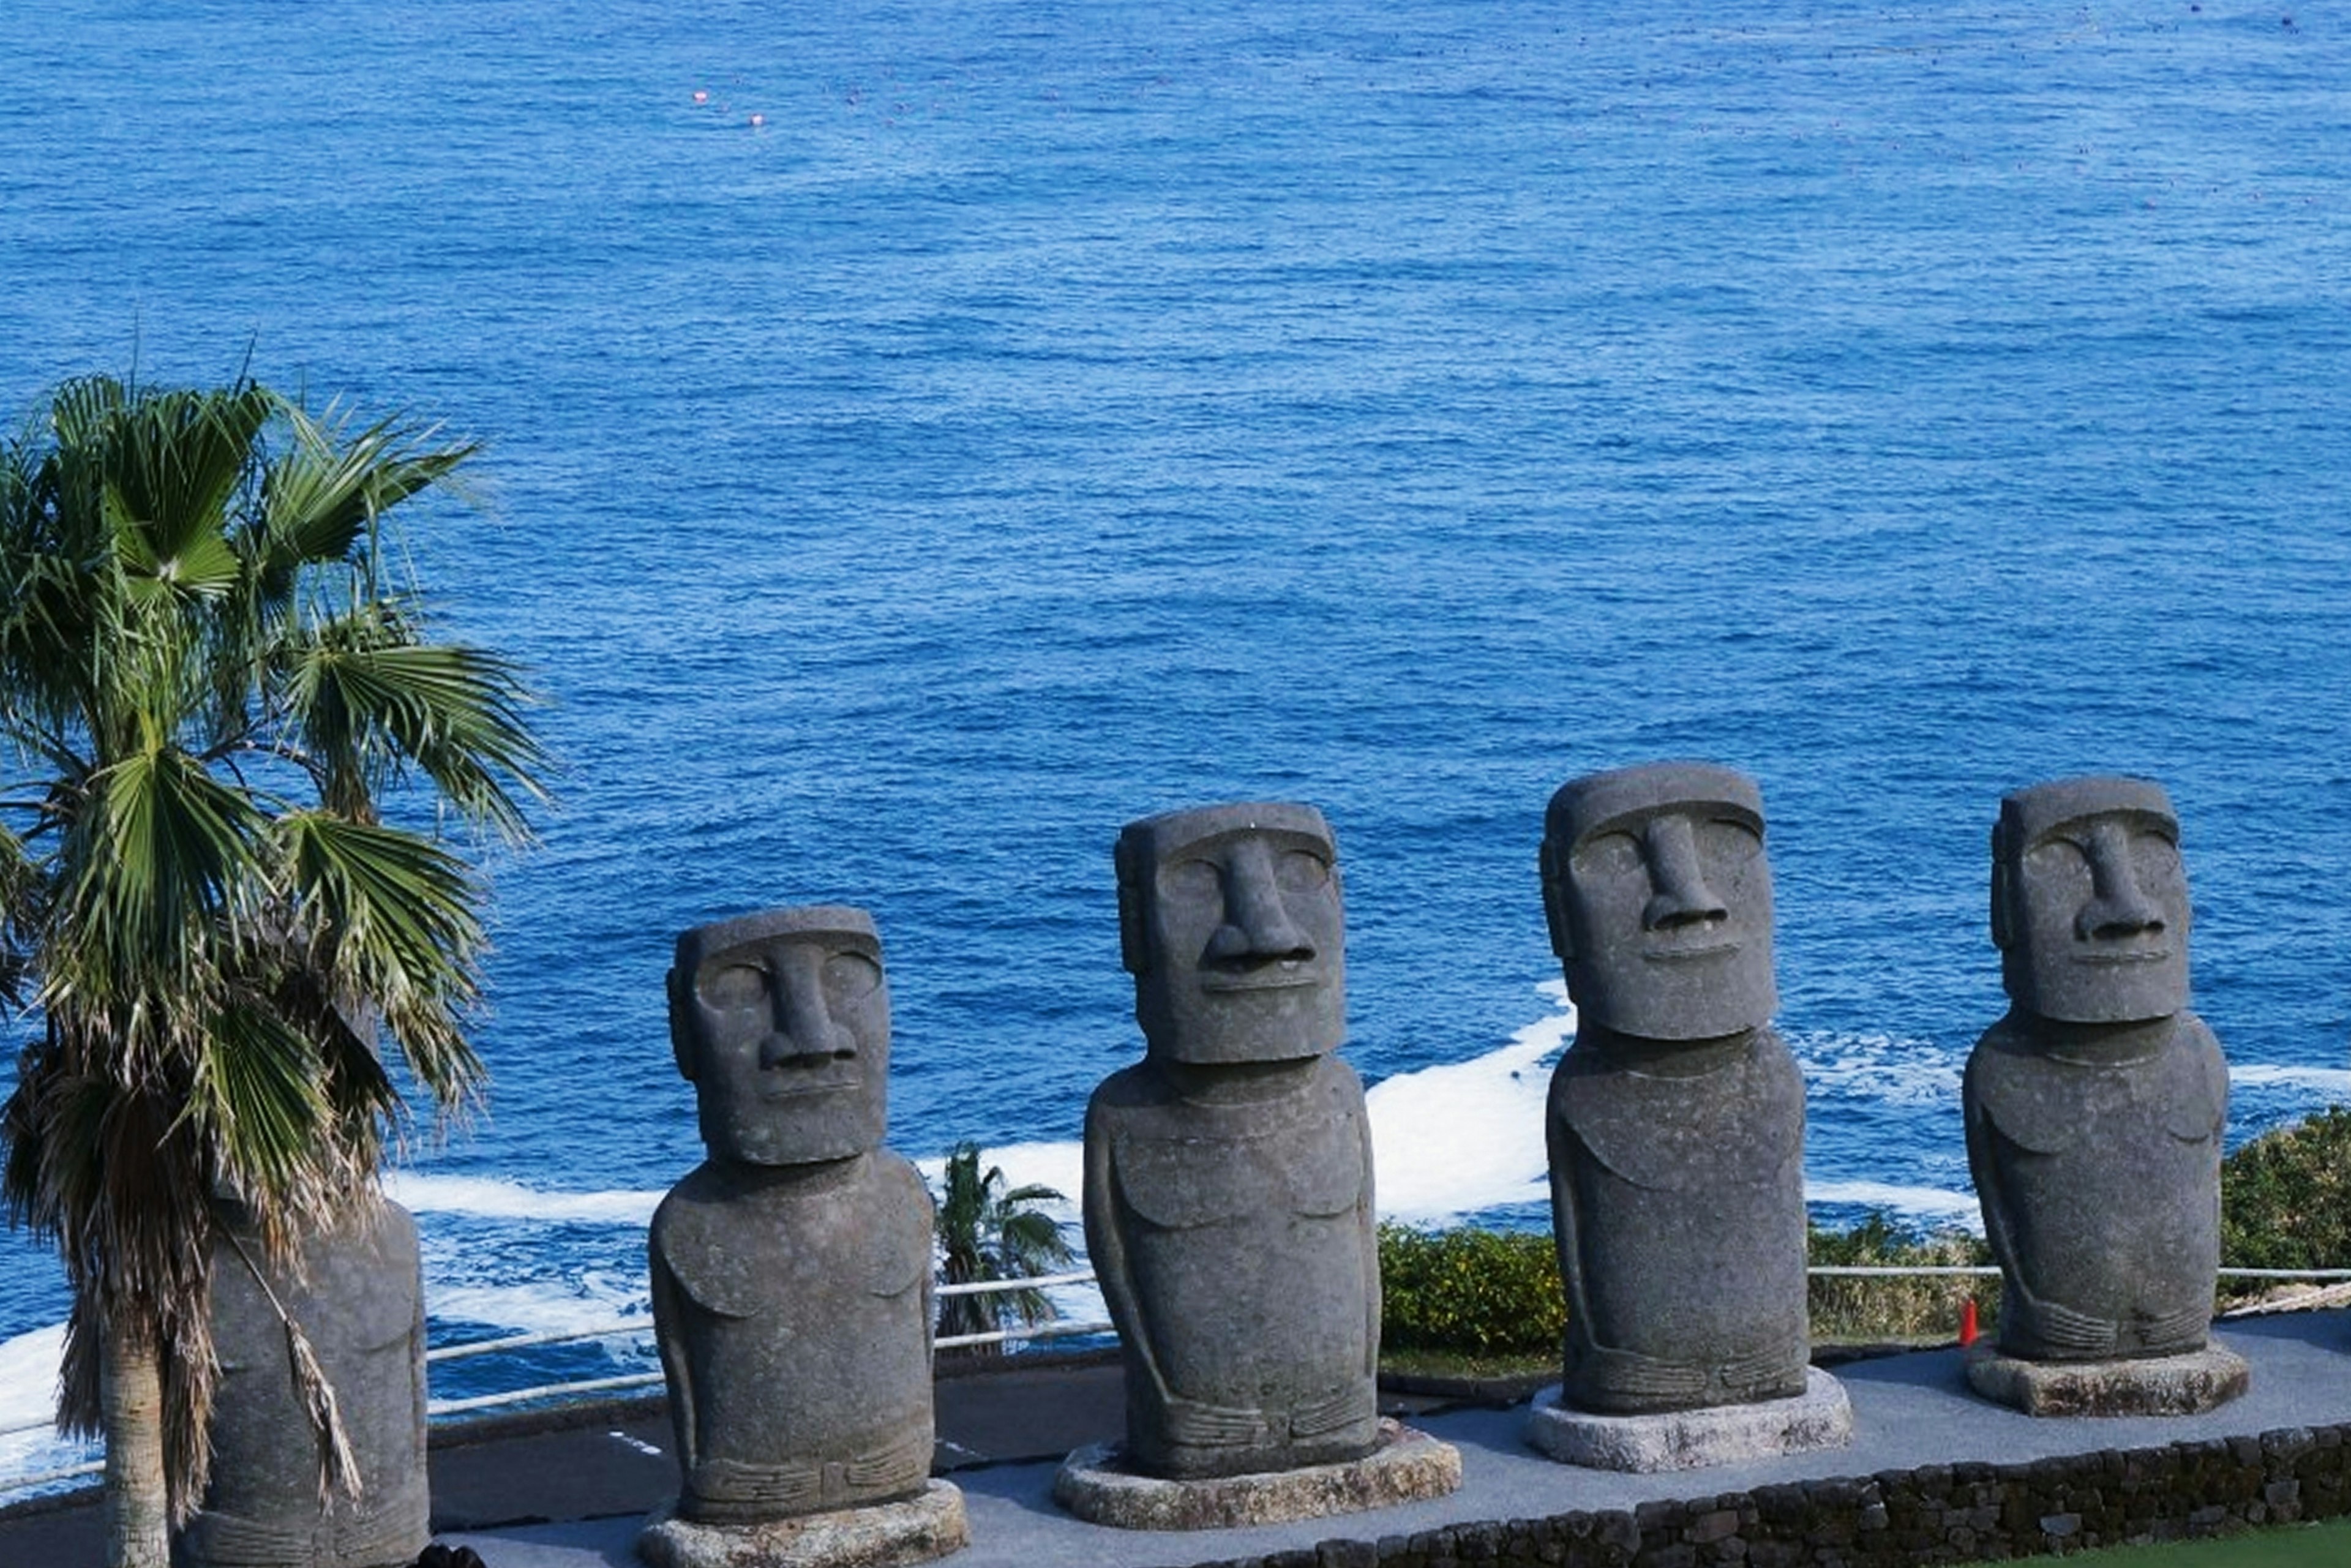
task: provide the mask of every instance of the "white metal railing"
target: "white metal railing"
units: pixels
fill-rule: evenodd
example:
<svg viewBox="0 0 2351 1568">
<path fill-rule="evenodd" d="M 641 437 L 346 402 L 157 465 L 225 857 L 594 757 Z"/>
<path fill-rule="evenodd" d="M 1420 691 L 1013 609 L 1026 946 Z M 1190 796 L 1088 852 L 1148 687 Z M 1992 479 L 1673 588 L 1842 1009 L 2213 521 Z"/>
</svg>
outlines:
<svg viewBox="0 0 2351 1568">
<path fill-rule="evenodd" d="M 468 1397 L 428 1400 L 428 1416 L 449 1416 L 547 1399 L 622 1392 L 661 1386 L 664 1374 L 650 1372 L 538 1385 Z M 613 1320 L 579 1329 L 510 1335 L 433 1347 L 424 1356 L 428 1364 L 653 1332 L 650 1316 Z M 935 1337 L 935 1349 L 1106 1333 L 1114 1331 L 1110 1322 L 1053 1321 L 985 1333 Z M 977 1281 L 936 1287 L 935 1296 L 945 1298 L 1090 1284 L 1096 1279 L 1090 1270 L 1006 1281 Z M 0 1477 L 0 1494 L 103 1473 L 103 1461 L 92 1461 L 25 1475 Z M 54 1429 L 54 1422 L 47 1419 L 0 1427 L 0 1438 Z"/>
<path fill-rule="evenodd" d="M 651 1372 L 538 1385 L 463 1398 L 429 1400 L 429 1416 L 446 1416 L 546 1399 L 656 1387 L 664 1381 L 662 1373 Z M 652 1332 L 652 1318 L 615 1319 L 580 1329 L 511 1335 L 435 1347 L 426 1353 L 428 1364 Z M 982 1344 L 1102 1334 L 1114 1332 L 1108 1322 L 1055 1321 L 933 1339 L 935 1349 L 953 1349 Z M 1991 1265 L 1813 1265 L 1806 1270 L 1812 1277 L 1998 1277 L 2001 1270 Z M 978 1281 L 938 1286 L 934 1295 L 946 1298 L 1094 1283 L 1097 1277 L 1090 1270 L 1006 1281 Z M 2224 1267 L 2217 1270 L 2221 1278 L 2351 1281 L 2351 1269 L 2291 1270 Z M 0 1494 L 102 1473 L 103 1461 L 95 1461 L 30 1474 L 0 1478 Z M 53 1429 L 53 1421 L 44 1420 L 0 1427 L 0 1437 Z"/>
</svg>

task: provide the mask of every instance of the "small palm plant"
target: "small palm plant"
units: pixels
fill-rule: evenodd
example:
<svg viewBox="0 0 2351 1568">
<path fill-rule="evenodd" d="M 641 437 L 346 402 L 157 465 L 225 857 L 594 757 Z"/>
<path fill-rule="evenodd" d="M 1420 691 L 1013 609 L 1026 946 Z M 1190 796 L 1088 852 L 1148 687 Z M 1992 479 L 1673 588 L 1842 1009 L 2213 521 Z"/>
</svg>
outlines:
<svg viewBox="0 0 2351 1568">
<path fill-rule="evenodd" d="M 944 1282 L 949 1285 L 1027 1279 L 1048 1274 L 1070 1262 L 1075 1255 L 1058 1220 L 1033 1206 L 1066 1201 L 1058 1190 L 1037 1183 L 1010 1188 L 1000 1167 L 991 1165 L 982 1174 L 979 1145 L 967 1140 L 956 1145 L 947 1158 L 936 1222 Z M 1008 1321 L 1025 1325 L 1051 1321 L 1059 1312 L 1040 1289 L 941 1297 L 936 1332 L 939 1337 L 996 1332 Z M 999 1342 L 963 1348 L 967 1354 L 1001 1354 Z"/>
<path fill-rule="evenodd" d="M 0 449 L 0 1017 L 28 1025 L 16 1087 L 0 1114 L 0 1206 L 58 1245 L 73 1296 L 58 1416 L 68 1430 L 106 1435 L 109 1562 L 162 1568 L 170 1528 L 202 1495 L 209 1459 L 205 1427 L 217 1370 L 208 1314 L 212 1240 L 230 1203 L 257 1217 L 265 1249 L 290 1258 L 301 1235 L 372 1198 L 382 1146 L 406 1115 L 391 1061 L 445 1114 L 467 1103 L 483 1072 L 462 1029 L 478 988 L 481 881 L 430 814 L 387 822 L 381 808 L 408 783 L 464 822 L 520 841 L 542 755 L 521 717 L 527 696 L 512 664 L 475 649 L 432 638 L 383 524 L 385 513 L 444 481 L 474 450 L 391 420 L 356 429 L 248 381 L 213 390 L 153 389 L 94 376 L 65 384 Z"/>
</svg>

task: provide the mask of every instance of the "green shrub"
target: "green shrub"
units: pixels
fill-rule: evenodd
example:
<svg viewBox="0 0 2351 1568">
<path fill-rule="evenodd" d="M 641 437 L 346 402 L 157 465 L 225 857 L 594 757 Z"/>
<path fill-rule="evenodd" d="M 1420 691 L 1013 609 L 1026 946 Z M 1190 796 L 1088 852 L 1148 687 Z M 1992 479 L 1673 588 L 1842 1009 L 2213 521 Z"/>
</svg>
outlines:
<svg viewBox="0 0 2351 1568">
<path fill-rule="evenodd" d="M 2351 1108 L 2326 1108 L 2298 1124 L 2273 1131 L 2249 1142 L 2223 1161 L 2221 1244 L 2223 1264 L 2249 1268 L 2317 1269 L 2351 1267 Z M 2260 1281 L 2224 1281 L 2224 1291 L 2247 1291 L 2262 1289 Z"/>
<path fill-rule="evenodd" d="M 1553 1243 L 1549 1234 L 1498 1231 L 1470 1226 L 1431 1230 L 1383 1222 L 1378 1237 L 1383 1291 L 1383 1345 L 1400 1351 L 1436 1351 L 1474 1355 L 1559 1354 L 1566 1317 L 1565 1301 Z"/>
</svg>

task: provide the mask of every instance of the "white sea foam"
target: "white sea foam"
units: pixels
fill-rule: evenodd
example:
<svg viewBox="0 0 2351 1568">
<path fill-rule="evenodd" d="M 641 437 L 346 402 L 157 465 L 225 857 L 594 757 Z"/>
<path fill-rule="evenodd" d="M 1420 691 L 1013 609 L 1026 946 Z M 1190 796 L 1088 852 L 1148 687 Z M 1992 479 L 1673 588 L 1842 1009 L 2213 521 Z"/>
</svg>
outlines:
<svg viewBox="0 0 2351 1568">
<path fill-rule="evenodd" d="M 62 1322 L 21 1333 L 0 1343 L 0 1477 L 42 1473 L 84 1462 L 96 1456 L 95 1446 L 60 1439 L 51 1426 L 65 1331 Z M 25 1493 L 0 1493 L 0 1501 L 13 1500 Z"/>
<path fill-rule="evenodd" d="M 1535 987 L 1553 1009 L 1516 1031 L 1508 1045 L 1475 1057 L 1395 1075 L 1373 1087 L 1366 1095 L 1377 1163 L 1376 1186 L 1380 1209 L 1385 1216 L 1414 1222 L 1433 1222 L 1507 1205 L 1547 1200 L 1547 1159 L 1543 1129 L 1549 1060 L 1557 1055 L 1575 1030 L 1576 1015 L 1562 981 L 1547 979 Z"/>
<path fill-rule="evenodd" d="M 496 1178 L 401 1169 L 386 1175 L 386 1195 L 415 1213 L 457 1214 L 483 1218 L 596 1223 L 641 1227 L 647 1224 L 664 1195 L 658 1191 L 624 1189 L 571 1192 L 542 1189 Z"/>
<path fill-rule="evenodd" d="M 2259 1064 L 2233 1065 L 2230 1074 L 2232 1084 L 2250 1087 L 2287 1086 L 2317 1092 L 2334 1099 L 2351 1100 L 2351 1069 Z"/>
<path fill-rule="evenodd" d="M 1808 1203 L 1844 1204 L 1885 1210 L 1900 1218 L 1923 1221 L 1937 1227 L 1951 1226 L 1980 1233 L 1981 1227 L 1980 1204 L 1974 1194 L 1938 1188 L 1857 1180 L 1807 1182 L 1805 1194 Z"/>
<path fill-rule="evenodd" d="M 1782 1032 L 1802 1067 L 1808 1092 L 1818 1098 L 1846 1096 L 1886 1104 L 1917 1107 L 1958 1106 L 1963 1073 L 1963 1056 L 1925 1040 L 1883 1033 L 1851 1034 L 1798 1030 Z"/>
<path fill-rule="evenodd" d="M 54 1414 L 57 1375 L 65 1339 L 65 1324 L 59 1323 L 17 1334 L 0 1343 L 0 1431 L 49 1419 Z"/>
<path fill-rule="evenodd" d="M 642 1322 L 645 1334 L 651 1335 L 650 1302 L 644 1280 L 622 1281 L 591 1272 L 572 1282 L 511 1285 L 427 1283 L 427 1302 L 433 1316 L 444 1322 L 493 1325 L 502 1334 L 570 1333 L 602 1326 L 615 1320 Z M 488 1337 L 469 1333 L 465 1338 Z"/>
</svg>

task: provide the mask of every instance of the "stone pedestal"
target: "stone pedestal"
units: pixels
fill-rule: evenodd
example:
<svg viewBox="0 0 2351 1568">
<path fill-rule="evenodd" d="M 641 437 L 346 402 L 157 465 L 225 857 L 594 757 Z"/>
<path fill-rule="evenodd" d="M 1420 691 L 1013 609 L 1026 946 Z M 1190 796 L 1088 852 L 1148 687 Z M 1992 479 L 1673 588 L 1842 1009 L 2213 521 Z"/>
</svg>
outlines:
<svg viewBox="0 0 2351 1568">
<path fill-rule="evenodd" d="M 1647 1473 L 1689 1469 L 1846 1446 L 1852 1437 L 1852 1412 L 1847 1396 L 1834 1378 L 1817 1368 L 1808 1368 L 1804 1393 L 1792 1397 L 1681 1411 L 1627 1416 L 1590 1413 L 1562 1406 L 1558 1385 L 1537 1394 L 1525 1427 L 1526 1441 L 1548 1456 L 1567 1464 L 1623 1472 Z"/>
<path fill-rule="evenodd" d="M 1453 1447 L 1390 1419 L 1381 1420 L 1379 1447 L 1356 1461 L 1202 1479 L 1180 1480 L 1145 1476 L 1124 1469 L 1119 1445 L 1097 1445 L 1071 1453 L 1056 1478 L 1053 1496 L 1065 1509 L 1088 1522 L 1123 1529 L 1176 1531 L 1235 1528 L 1366 1511 L 1445 1496 L 1458 1488 L 1462 1476 L 1460 1456 Z"/>
<path fill-rule="evenodd" d="M 968 1545 L 969 1536 L 961 1491 L 949 1482 L 933 1479 L 918 1495 L 901 1501 L 862 1506 L 752 1524 L 703 1524 L 675 1518 L 674 1500 L 652 1513 L 637 1542 L 637 1553 L 654 1568 L 894 1568 L 940 1558 Z"/>
<path fill-rule="evenodd" d="M 2000 1354 L 1996 1348 L 1980 1345 L 1970 1353 L 1966 1364 L 1969 1382 L 1978 1395 L 2039 1417 L 2187 1416 L 2209 1411 L 2242 1395 L 2250 1385 L 2250 1366 L 2242 1357 L 2213 1342 L 2199 1352 L 2169 1356 L 2090 1362 L 2035 1362 Z"/>
</svg>

